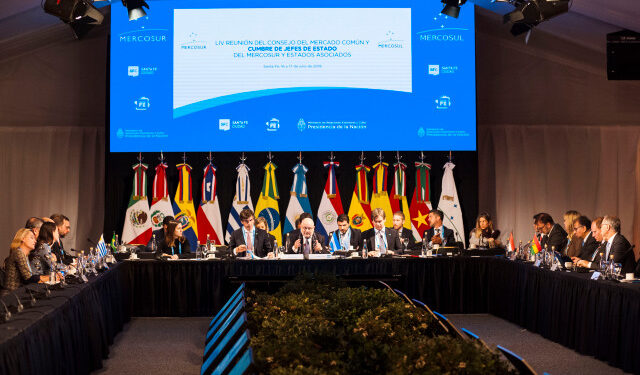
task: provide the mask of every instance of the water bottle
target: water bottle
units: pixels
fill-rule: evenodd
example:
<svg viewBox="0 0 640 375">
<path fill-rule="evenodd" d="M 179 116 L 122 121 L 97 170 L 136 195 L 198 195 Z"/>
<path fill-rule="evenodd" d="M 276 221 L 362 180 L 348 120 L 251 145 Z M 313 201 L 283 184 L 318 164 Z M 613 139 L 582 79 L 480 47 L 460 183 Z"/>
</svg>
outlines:
<svg viewBox="0 0 640 375">
<path fill-rule="evenodd" d="M 207 234 L 206 246 L 205 250 L 206 248 L 206 253 L 212 252 L 211 251 L 211 245 L 210 236 L 211 235 Z"/>
<path fill-rule="evenodd" d="M 156 235 L 154 234 L 153 233 L 151 245 L 151 250 L 153 253 L 157 252 L 157 250 Z"/>
<path fill-rule="evenodd" d="M 600 252 L 600 256 L 599 269 L 600 271 L 604 271 L 605 269 L 606 260 L 604 258 L 604 253 Z"/>
<path fill-rule="evenodd" d="M 368 257 L 368 253 L 367 244 L 366 240 L 365 240 L 362 252 L 362 257 L 363 259 L 367 259 Z"/>
</svg>

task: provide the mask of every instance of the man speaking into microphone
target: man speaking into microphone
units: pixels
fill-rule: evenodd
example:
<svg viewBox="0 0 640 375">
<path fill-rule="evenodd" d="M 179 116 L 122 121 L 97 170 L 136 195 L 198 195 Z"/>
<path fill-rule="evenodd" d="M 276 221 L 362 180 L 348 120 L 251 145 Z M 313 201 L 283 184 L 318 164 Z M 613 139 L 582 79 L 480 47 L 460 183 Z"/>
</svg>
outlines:
<svg viewBox="0 0 640 375">
<path fill-rule="evenodd" d="M 309 254 L 325 254 L 329 252 L 325 244 L 325 240 L 323 236 L 315 232 L 315 225 L 312 219 L 308 218 L 302 219 L 300 230 L 300 236 L 293 244 L 289 252 L 292 253 L 308 255 Z"/>
</svg>

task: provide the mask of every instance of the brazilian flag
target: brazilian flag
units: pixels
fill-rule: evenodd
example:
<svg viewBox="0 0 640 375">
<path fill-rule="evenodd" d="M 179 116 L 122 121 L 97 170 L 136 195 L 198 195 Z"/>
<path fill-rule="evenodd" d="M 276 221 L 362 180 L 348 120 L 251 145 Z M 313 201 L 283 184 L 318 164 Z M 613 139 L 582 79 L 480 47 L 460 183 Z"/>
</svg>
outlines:
<svg viewBox="0 0 640 375">
<path fill-rule="evenodd" d="M 276 165 L 270 162 L 265 165 L 265 175 L 262 190 L 256 206 L 256 216 L 265 218 L 267 222 L 268 232 L 275 237 L 279 245 L 282 245 L 282 229 L 279 211 L 278 202 L 279 196 L 275 176 Z"/>
</svg>

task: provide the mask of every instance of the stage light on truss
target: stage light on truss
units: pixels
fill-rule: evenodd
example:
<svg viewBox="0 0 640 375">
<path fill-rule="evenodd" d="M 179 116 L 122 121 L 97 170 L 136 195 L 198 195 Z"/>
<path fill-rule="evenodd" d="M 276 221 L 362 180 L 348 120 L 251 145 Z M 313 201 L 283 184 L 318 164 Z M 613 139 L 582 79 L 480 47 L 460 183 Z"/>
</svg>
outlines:
<svg viewBox="0 0 640 375">
<path fill-rule="evenodd" d="M 529 0 L 525 1 L 519 0 L 507 1 L 516 7 L 515 10 L 503 16 L 503 23 L 513 23 L 511 30 L 512 35 L 517 36 L 524 33 L 529 32 L 536 26 L 541 23 L 559 15 L 568 12 L 570 0 Z"/>
<path fill-rule="evenodd" d="M 143 0 L 122 0 L 123 5 L 127 7 L 129 20 L 130 21 L 136 20 L 147 15 L 143 7 L 149 9 L 149 5 Z"/>
<path fill-rule="evenodd" d="M 442 0 L 441 2 L 445 5 L 441 13 L 454 18 L 458 18 L 460 11 L 460 7 L 464 4 L 465 4 L 467 0 Z"/>
<path fill-rule="evenodd" d="M 101 24 L 104 18 L 102 14 L 96 7 L 92 5 L 92 1 L 88 0 L 44 0 L 43 8 L 46 13 L 53 15 L 69 25 L 72 29 L 76 38 L 79 39 L 87 33 L 93 26 Z"/>
</svg>

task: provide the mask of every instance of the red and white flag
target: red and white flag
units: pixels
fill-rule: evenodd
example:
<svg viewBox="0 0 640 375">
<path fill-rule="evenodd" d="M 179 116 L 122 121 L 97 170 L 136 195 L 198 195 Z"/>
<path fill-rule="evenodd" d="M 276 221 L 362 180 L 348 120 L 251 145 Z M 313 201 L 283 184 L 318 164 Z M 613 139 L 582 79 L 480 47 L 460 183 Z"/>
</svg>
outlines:
<svg viewBox="0 0 640 375">
<path fill-rule="evenodd" d="M 223 244 L 223 237 L 224 233 L 222 228 L 222 224 L 219 203 L 217 196 L 217 190 L 216 168 L 210 163 L 204 168 L 204 176 L 202 184 L 202 199 L 197 214 L 198 239 L 200 244 L 206 244 L 208 239 L 218 244 Z"/>
<path fill-rule="evenodd" d="M 317 231 L 326 237 L 329 233 L 338 229 L 337 220 L 337 216 L 343 214 L 344 212 L 337 184 L 335 172 L 335 167 L 339 167 L 339 162 L 330 161 L 328 162 L 324 162 L 324 166 L 328 168 L 328 175 L 324 190 L 318 210 L 316 228 Z"/>
<path fill-rule="evenodd" d="M 515 251 L 515 247 L 513 235 L 513 232 L 511 232 L 509 238 L 509 240 L 507 245 L 507 249 L 510 253 L 511 252 Z"/>
</svg>

